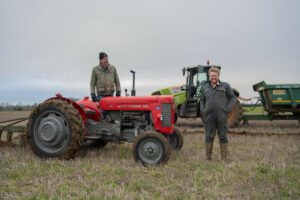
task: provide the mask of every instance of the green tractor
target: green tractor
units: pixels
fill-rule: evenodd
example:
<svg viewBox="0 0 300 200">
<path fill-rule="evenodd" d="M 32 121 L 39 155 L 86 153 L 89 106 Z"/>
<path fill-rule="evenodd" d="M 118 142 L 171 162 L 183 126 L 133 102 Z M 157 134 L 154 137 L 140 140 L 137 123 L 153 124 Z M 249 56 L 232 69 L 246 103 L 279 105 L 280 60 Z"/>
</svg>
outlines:
<svg viewBox="0 0 300 200">
<path fill-rule="evenodd" d="M 216 65 L 209 65 L 209 60 L 206 65 L 201 65 L 190 67 L 183 68 L 183 76 L 187 75 L 186 76 L 186 85 L 170 87 L 158 90 L 152 93 L 151 95 L 173 95 L 175 100 L 176 111 L 175 116 L 175 123 L 178 117 L 183 118 L 201 118 L 200 109 L 200 96 L 202 88 L 209 79 L 208 72 L 211 67 L 217 67 L 220 71 L 221 67 Z M 233 108 L 233 109 L 228 115 L 228 127 L 234 127 L 238 125 L 242 119 L 243 115 L 243 111 L 241 103 L 240 104 L 239 99 Z M 233 90 L 236 96 L 239 97 L 239 93 L 238 90 L 233 88 Z"/>
</svg>

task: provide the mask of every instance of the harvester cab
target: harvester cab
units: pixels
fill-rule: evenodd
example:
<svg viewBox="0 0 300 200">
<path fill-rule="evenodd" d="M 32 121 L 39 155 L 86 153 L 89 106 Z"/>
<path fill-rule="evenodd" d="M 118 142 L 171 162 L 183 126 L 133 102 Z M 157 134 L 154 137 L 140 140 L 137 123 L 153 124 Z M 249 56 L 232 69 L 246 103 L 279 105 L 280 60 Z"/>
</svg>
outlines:
<svg viewBox="0 0 300 200">
<path fill-rule="evenodd" d="M 186 79 L 186 97 L 188 102 L 193 102 L 199 100 L 200 94 L 200 92 L 202 88 L 209 79 L 209 77 L 208 72 L 211 67 L 215 67 L 221 70 L 221 67 L 217 65 L 211 65 L 207 64 L 209 65 L 201 65 L 183 68 L 183 75 L 187 74 Z"/>
<path fill-rule="evenodd" d="M 84 97 L 83 99 L 76 102 L 59 94 L 55 97 L 49 99 L 38 105 L 33 111 L 30 116 L 28 124 L 28 136 L 29 142 L 34 153 L 42 157 L 50 157 L 69 158 L 73 157 L 78 149 L 84 144 L 92 141 L 94 146 L 103 147 L 109 142 L 123 142 L 134 143 L 133 148 L 134 159 L 141 162 L 144 166 L 153 165 L 157 165 L 167 161 L 170 153 L 170 149 L 177 150 L 181 150 L 183 143 L 183 138 L 179 129 L 174 127 L 174 116 L 175 110 L 174 97 L 170 95 L 160 96 L 135 96 L 135 71 L 130 71 L 133 75 L 133 87 L 131 93 L 132 96 L 118 97 L 106 97 L 101 99 L 100 102 L 94 102 L 88 97 Z"/>
</svg>

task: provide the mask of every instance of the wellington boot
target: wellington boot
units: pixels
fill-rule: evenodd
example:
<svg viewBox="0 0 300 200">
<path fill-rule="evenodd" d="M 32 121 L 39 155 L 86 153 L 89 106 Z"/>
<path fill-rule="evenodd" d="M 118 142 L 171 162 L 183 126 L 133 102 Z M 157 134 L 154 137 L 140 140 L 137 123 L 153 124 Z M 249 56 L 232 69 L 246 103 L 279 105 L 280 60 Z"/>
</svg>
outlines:
<svg viewBox="0 0 300 200">
<path fill-rule="evenodd" d="M 206 143 L 206 160 L 211 160 L 211 158 L 213 147 L 213 143 Z"/>
<path fill-rule="evenodd" d="M 228 144 L 226 143 L 220 143 L 221 153 L 221 160 L 227 162 L 228 150 Z"/>
</svg>

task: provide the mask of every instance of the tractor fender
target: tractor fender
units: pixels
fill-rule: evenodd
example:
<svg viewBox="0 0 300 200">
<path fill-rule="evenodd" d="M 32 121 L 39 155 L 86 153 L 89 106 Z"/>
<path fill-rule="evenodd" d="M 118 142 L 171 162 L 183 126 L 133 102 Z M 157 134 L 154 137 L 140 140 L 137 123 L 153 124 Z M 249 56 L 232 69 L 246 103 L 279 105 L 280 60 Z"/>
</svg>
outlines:
<svg viewBox="0 0 300 200">
<path fill-rule="evenodd" d="M 68 98 L 63 97 L 61 94 L 56 94 L 56 97 L 53 97 L 46 100 L 46 101 L 55 99 L 59 99 L 68 103 L 72 105 L 78 112 L 82 118 L 82 119 L 84 123 L 84 134 L 83 134 L 85 137 L 87 133 L 86 128 L 86 115 L 82 107 L 76 103 L 76 102 Z"/>
</svg>

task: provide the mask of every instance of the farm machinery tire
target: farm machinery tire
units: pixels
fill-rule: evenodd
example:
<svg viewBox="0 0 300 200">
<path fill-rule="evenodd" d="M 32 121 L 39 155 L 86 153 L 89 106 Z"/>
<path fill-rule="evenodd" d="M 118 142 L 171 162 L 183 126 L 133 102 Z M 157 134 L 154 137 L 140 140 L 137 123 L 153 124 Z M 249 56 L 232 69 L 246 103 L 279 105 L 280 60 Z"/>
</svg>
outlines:
<svg viewBox="0 0 300 200">
<path fill-rule="evenodd" d="M 82 146 L 83 140 L 83 136 L 84 124 L 80 115 L 78 111 L 70 104 L 62 100 L 56 99 L 52 99 L 44 102 L 40 104 L 34 109 L 29 118 L 27 126 L 27 135 L 28 141 L 34 153 L 39 156 L 44 158 L 47 157 L 57 157 L 63 159 L 68 159 L 73 158 L 77 150 Z"/>
<path fill-rule="evenodd" d="M 228 115 L 228 127 L 234 127 L 238 126 L 243 117 L 243 109 L 241 103 L 238 101 L 237 101 L 232 110 Z"/>
<path fill-rule="evenodd" d="M 175 112 L 174 117 L 174 125 L 176 123 L 178 119 L 178 115 L 177 112 Z"/>
<path fill-rule="evenodd" d="M 133 147 L 133 155 L 136 162 L 140 161 L 141 162 L 143 166 L 147 167 L 148 166 L 155 166 L 160 164 L 165 163 L 168 161 L 170 153 L 170 147 L 169 143 L 165 137 L 160 133 L 152 131 L 148 131 L 150 132 L 145 132 L 140 135 L 136 137 Z"/>
<path fill-rule="evenodd" d="M 175 127 L 174 130 L 173 134 L 164 134 L 164 135 L 168 141 L 170 145 L 172 151 L 173 150 L 178 151 L 182 149 L 183 145 L 184 142 L 183 137 L 181 133 L 181 130 L 179 128 Z"/>
</svg>

